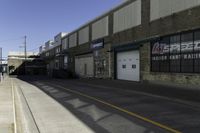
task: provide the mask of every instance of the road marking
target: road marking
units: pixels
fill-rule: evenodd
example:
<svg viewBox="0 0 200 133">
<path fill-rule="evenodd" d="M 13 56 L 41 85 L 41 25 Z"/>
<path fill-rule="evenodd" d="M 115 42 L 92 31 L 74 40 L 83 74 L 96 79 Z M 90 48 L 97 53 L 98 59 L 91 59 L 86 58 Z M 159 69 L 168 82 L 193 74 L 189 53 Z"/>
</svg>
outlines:
<svg viewBox="0 0 200 133">
<path fill-rule="evenodd" d="M 14 116 L 13 114 L 14 120 L 14 133 L 17 133 L 17 129 L 16 120 L 16 110 L 15 103 L 15 99 L 14 88 L 13 81 L 11 78 L 11 84 L 12 88 L 11 86 L 12 96 L 13 108 L 13 112 Z"/>
<path fill-rule="evenodd" d="M 150 93 L 143 92 L 132 90 L 130 91 L 133 92 L 136 94 L 143 95 L 151 97 L 158 98 L 166 100 L 175 102 L 185 105 L 189 108 L 194 109 L 199 111 L 200 110 L 200 106 L 199 103 L 194 102 L 190 102 L 185 100 L 174 98 L 170 98 L 166 96 L 163 96 Z M 86 85 L 92 87 L 98 87 L 106 89 L 117 89 L 124 90 L 120 88 L 118 88 L 114 87 L 116 88 L 110 87 L 99 85 L 90 84 L 82 83 L 77 83 L 80 85 Z M 131 90 L 126 90 L 124 91 L 128 92 Z M 57 82 L 59 82 L 58 80 Z"/>
<path fill-rule="evenodd" d="M 47 83 L 52 85 L 66 90 L 72 93 L 77 94 L 79 95 L 87 98 L 98 102 L 108 106 L 115 109 L 125 113 L 129 115 L 144 121 L 152 124 L 166 130 L 171 132 L 174 133 L 181 133 L 181 132 L 177 130 L 164 125 L 154 121 L 142 116 L 137 114 L 138 113 L 131 112 L 127 110 L 112 104 L 107 102 L 100 99 L 98 99 L 94 97 L 90 96 L 80 92 L 66 88 L 62 86 L 53 84 L 51 83 Z"/>
</svg>

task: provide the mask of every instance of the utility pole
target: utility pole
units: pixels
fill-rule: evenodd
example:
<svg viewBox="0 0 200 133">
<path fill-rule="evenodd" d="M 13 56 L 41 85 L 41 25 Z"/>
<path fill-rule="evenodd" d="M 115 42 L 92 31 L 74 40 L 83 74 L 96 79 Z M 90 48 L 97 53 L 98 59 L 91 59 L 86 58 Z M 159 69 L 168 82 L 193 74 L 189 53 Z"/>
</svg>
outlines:
<svg viewBox="0 0 200 133">
<path fill-rule="evenodd" d="M 25 58 L 24 62 L 25 60 L 24 64 L 25 76 L 26 74 L 26 68 L 27 54 L 27 50 L 26 45 L 27 41 L 26 43 L 27 36 L 24 36 L 24 54 Z"/>
<path fill-rule="evenodd" d="M 0 47 L 0 61 L 1 59 L 0 64 L 1 65 L 0 68 L 2 73 L 2 47 Z"/>
<path fill-rule="evenodd" d="M 0 75 L 1 73 L 0 77 L 0 81 L 2 81 L 3 77 L 2 76 L 3 71 L 2 64 L 2 46 L 0 49 L 0 61 L 1 59 L 0 64 L 1 65 L 0 68 L 1 69 L 0 72 L 1 70 Z"/>
</svg>

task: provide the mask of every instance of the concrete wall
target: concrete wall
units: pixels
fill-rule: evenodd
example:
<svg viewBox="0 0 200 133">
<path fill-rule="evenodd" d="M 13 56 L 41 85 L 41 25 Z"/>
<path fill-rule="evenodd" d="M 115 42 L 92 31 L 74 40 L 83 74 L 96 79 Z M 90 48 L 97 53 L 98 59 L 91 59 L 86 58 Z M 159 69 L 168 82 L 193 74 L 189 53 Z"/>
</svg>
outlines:
<svg viewBox="0 0 200 133">
<path fill-rule="evenodd" d="M 19 73 L 17 72 L 21 71 L 19 72 L 24 72 L 24 68 L 22 68 L 19 70 L 18 68 L 23 64 L 23 60 L 12 59 L 8 59 L 8 68 L 10 68 L 9 72 L 10 74 L 13 72 Z M 13 66 L 13 67 L 12 68 L 12 66 Z M 18 69 L 18 70 L 17 71 L 17 69 Z"/>
</svg>

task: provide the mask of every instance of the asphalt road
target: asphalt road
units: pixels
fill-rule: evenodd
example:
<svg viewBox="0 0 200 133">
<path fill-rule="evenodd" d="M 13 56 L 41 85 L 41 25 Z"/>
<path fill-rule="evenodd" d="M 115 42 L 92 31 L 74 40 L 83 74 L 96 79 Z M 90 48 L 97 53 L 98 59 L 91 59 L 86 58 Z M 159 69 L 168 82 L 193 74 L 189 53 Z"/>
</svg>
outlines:
<svg viewBox="0 0 200 133">
<path fill-rule="evenodd" d="M 196 107 L 189 104 L 185 104 L 175 100 L 170 100 L 170 98 L 164 98 L 161 96 L 142 92 L 134 91 L 134 87 L 138 89 L 139 86 L 132 86 L 132 90 L 121 87 L 114 87 L 110 86 L 103 82 L 100 86 L 100 84 L 93 84 L 80 80 L 63 80 L 31 78 L 26 77 L 26 81 L 35 85 L 46 93 L 51 96 L 74 114 L 79 119 L 86 124 L 96 132 L 103 133 L 155 133 L 172 132 L 176 133 L 180 132 L 189 133 L 200 133 L 200 109 Z"/>
</svg>

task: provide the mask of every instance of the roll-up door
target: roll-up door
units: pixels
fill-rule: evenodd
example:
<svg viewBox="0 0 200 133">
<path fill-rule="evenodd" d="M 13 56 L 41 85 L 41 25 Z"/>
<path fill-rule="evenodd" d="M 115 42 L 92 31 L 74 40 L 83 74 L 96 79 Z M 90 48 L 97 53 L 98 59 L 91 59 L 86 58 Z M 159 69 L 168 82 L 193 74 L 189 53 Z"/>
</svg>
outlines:
<svg viewBox="0 0 200 133">
<path fill-rule="evenodd" d="M 117 53 L 117 79 L 123 80 L 136 81 L 140 81 L 140 63 L 139 52 L 138 50 L 134 50 L 134 51 L 121 52 Z"/>
</svg>

